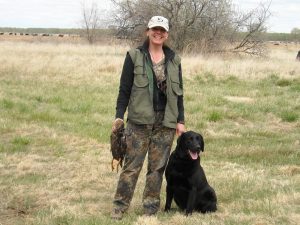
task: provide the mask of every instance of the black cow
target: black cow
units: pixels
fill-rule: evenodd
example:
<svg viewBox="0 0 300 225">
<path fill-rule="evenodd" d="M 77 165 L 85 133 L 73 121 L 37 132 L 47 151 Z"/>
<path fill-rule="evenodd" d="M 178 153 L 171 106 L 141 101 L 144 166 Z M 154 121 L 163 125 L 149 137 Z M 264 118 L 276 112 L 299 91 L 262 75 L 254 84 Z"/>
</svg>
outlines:
<svg viewBox="0 0 300 225">
<path fill-rule="evenodd" d="M 300 51 L 298 51 L 298 53 L 296 57 L 296 60 L 300 61 Z"/>
</svg>

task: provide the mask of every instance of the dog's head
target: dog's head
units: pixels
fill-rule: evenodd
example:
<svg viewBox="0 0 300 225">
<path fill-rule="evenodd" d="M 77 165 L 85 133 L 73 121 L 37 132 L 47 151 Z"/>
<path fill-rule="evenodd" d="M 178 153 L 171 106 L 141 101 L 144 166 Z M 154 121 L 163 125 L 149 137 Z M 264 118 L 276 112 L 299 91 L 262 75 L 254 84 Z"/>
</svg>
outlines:
<svg viewBox="0 0 300 225">
<path fill-rule="evenodd" d="M 180 158 L 188 158 L 192 160 L 197 160 L 201 150 L 203 153 L 204 149 L 204 143 L 202 135 L 193 131 L 188 131 L 184 133 L 177 139 L 177 144 L 176 151 Z"/>
</svg>

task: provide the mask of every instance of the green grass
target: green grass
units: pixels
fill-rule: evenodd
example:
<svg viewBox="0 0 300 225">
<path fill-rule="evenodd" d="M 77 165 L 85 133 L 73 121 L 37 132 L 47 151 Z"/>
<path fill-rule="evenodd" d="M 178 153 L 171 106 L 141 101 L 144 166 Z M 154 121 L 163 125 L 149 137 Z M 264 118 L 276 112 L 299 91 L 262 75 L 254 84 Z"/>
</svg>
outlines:
<svg viewBox="0 0 300 225">
<path fill-rule="evenodd" d="M 297 112 L 289 112 L 285 111 L 281 113 L 281 117 L 283 121 L 290 122 L 294 122 L 298 120 L 298 116 L 299 117 Z"/>
<path fill-rule="evenodd" d="M 7 143 L 0 143 L 0 152 L 5 152 L 10 154 L 14 153 L 25 152 L 28 150 L 29 150 L 31 140 L 29 139 L 30 138 L 17 136 L 15 137 Z"/>
<path fill-rule="evenodd" d="M 110 220 L 110 212 L 118 175 L 110 170 L 109 136 L 115 112 L 115 106 L 118 90 L 119 74 L 121 65 L 107 65 L 108 71 L 98 60 L 92 64 L 98 65 L 88 71 L 84 70 L 87 63 L 100 57 L 105 61 L 105 54 L 92 51 L 87 47 L 84 53 L 75 51 L 64 58 L 67 69 L 61 71 L 53 65 L 46 65 L 40 73 L 33 69 L 36 63 L 17 51 L 16 56 L 23 55 L 30 65 L 24 65 L 18 57 L 14 62 L 7 61 L 15 65 L 0 69 L 0 224 L 54 224 L 90 225 L 103 224 L 188 224 L 297 224 L 299 214 L 300 170 L 300 154 L 299 150 L 300 124 L 299 118 L 300 106 L 299 98 L 300 78 L 295 75 L 291 78 L 284 78 L 275 71 L 268 71 L 269 77 L 243 79 L 237 74 L 218 76 L 209 71 L 184 77 L 186 126 L 188 130 L 196 130 L 205 137 L 205 149 L 201 161 L 209 182 L 215 188 L 218 198 L 218 213 L 204 215 L 196 213 L 186 218 L 173 203 L 171 212 L 167 214 L 161 210 L 155 218 L 146 218 L 142 216 L 142 196 L 146 163 L 142 171 L 130 209 L 122 221 L 117 222 Z M 35 50 L 35 54 L 46 58 L 40 51 L 49 51 L 53 61 L 64 52 L 54 52 L 55 47 L 46 50 L 43 45 Z M 86 64 L 68 64 L 67 57 L 76 57 Z M 109 61 L 123 61 L 124 54 L 115 53 Z M 161 194 L 161 207 L 163 208 L 165 197 L 165 182 Z M 0 62 L 5 60 L 0 56 Z"/>
<path fill-rule="evenodd" d="M 45 124 L 52 127 L 62 126 L 67 130 L 80 133 L 86 136 L 90 136 L 94 138 L 100 138 L 101 141 L 107 141 L 109 136 L 99 136 L 99 133 L 105 133 L 104 131 L 110 126 L 113 116 L 111 113 L 114 107 L 111 101 L 107 101 L 105 98 L 107 87 L 103 89 L 98 90 L 97 87 L 87 86 L 83 88 L 79 87 L 68 86 L 58 87 L 54 84 L 40 87 L 26 81 L 26 82 L 19 84 L 20 88 L 17 93 L 7 90 L 7 95 L 14 95 L 15 93 L 16 100 L 12 100 L 0 99 L 1 103 L 5 106 L 2 112 L 5 112 L 10 119 L 29 122 L 37 122 Z M 26 87 L 31 86 L 35 89 L 34 93 L 30 92 Z M 103 119 L 100 120 L 95 120 L 95 114 L 99 114 Z M 105 117 L 111 117 L 110 121 L 104 119 Z"/>
<path fill-rule="evenodd" d="M 207 117 L 208 121 L 216 122 L 222 119 L 222 117 L 221 113 L 217 112 L 218 111 L 214 111 L 210 113 L 209 112 L 208 119 Z"/>
<path fill-rule="evenodd" d="M 16 184 L 23 184 L 21 185 L 28 184 L 35 184 L 39 183 L 47 178 L 45 177 L 47 176 L 40 174 L 28 173 L 30 174 L 26 174 L 16 178 L 14 181 Z"/>
<path fill-rule="evenodd" d="M 12 109 L 14 107 L 14 103 L 11 101 L 6 99 L 2 99 L 0 104 L 1 104 L 2 107 L 6 109 Z"/>
</svg>

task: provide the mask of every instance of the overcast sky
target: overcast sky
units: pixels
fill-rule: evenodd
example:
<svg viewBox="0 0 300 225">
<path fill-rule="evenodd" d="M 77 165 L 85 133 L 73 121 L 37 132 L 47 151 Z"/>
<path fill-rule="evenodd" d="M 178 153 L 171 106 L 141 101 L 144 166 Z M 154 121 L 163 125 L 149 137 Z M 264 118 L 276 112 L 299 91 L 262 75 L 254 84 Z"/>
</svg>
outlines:
<svg viewBox="0 0 300 225">
<path fill-rule="evenodd" d="M 268 31 L 279 32 L 285 32 L 289 33 L 294 27 L 300 28 L 300 0 L 232 0 L 233 3 L 238 7 L 245 10 L 249 9 L 253 9 L 257 6 L 258 6 L 260 2 L 271 2 L 270 10 L 272 14 L 268 21 L 267 28 L 268 26 Z"/>
<path fill-rule="evenodd" d="M 98 2 L 99 7 L 105 10 L 109 10 L 110 0 L 31 0 L 0 0 L 0 27 L 15 27 L 26 28 L 30 27 L 57 28 L 78 28 L 81 17 L 81 4 L 83 1 L 90 2 Z M 296 27 L 300 28 L 300 0 L 272 0 L 270 10 L 273 14 L 268 23 L 268 31 L 275 32 L 289 32 Z M 243 10 L 253 9 L 261 2 L 271 1 L 269 0 L 232 0 L 237 7 Z"/>
</svg>

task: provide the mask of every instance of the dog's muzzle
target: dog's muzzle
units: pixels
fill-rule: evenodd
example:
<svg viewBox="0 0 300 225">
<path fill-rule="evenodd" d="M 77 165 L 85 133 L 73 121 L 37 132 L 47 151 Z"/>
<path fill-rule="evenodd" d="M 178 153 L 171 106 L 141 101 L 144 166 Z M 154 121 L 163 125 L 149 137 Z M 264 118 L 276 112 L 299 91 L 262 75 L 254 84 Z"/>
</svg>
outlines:
<svg viewBox="0 0 300 225">
<path fill-rule="evenodd" d="M 198 152 L 194 152 L 190 150 L 188 150 L 189 154 L 193 160 L 194 160 L 198 159 L 199 153 Z"/>
</svg>

